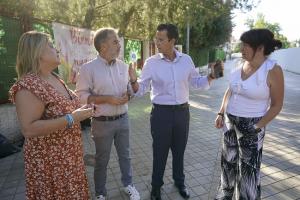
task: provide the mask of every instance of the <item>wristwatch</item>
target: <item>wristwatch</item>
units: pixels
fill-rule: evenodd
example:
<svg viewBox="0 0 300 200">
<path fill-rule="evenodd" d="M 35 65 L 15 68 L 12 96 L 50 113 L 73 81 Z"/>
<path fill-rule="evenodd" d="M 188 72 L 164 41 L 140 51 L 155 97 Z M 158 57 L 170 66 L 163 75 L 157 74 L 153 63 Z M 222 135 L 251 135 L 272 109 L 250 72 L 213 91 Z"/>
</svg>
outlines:
<svg viewBox="0 0 300 200">
<path fill-rule="evenodd" d="M 211 73 L 210 72 L 209 76 L 211 79 L 215 79 L 216 77 Z"/>
<path fill-rule="evenodd" d="M 255 123 L 253 126 L 256 134 L 257 133 L 258 133 L 262 131 L 262 129 L 257 127 L 257 125 Z"/>
<path fill-rule="evenodd" d="M 136 79 L 133 81 L 130 80 L 130 84 L 133 85 L 137 82 L 137 79 Z"/>
</svg>

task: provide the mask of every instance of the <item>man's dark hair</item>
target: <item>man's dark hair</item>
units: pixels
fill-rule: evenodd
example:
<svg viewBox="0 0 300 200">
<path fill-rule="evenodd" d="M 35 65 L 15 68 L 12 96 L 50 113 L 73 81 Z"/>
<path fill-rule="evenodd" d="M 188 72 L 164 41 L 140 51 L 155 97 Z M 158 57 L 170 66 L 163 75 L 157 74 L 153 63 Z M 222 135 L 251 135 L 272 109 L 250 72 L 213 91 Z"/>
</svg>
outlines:
<svg viewBox="0 0 300 200">
<path fill-rule="evenodd" d="M 167 31 L 167 35 L 169 40 L 174 39 L 175 39 L 175 43 L 176 43 L 179 37 L 177 25 L 176 27 L 174 24 L 166 23 L 167 24 L 162 24 L 158 25 L 157 30 L 158 31 L 165 31 L 163 30 Z"/>
</svg>

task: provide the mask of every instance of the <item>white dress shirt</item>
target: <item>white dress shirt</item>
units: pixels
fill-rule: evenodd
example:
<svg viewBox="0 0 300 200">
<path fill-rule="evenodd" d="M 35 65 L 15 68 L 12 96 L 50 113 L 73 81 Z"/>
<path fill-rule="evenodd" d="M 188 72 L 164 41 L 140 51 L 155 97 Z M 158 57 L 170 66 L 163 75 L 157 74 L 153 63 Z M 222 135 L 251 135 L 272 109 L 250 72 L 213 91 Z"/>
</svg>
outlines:
<svg viewBox="0 0 300 200">
<path fill-rule="evenodd" d="M 149 89 L 149 85 L 151 84 L 151 91 L 150 96 L 152 103 L 166 105 L 174 105 L 181 104 L 185 103 L 189 101 L 189 85 L 193 88 L 200 89 L 209 89 L 209 83 L 207 77 L 200 76 L 200 75 L 196 70 L 193 62 L 191 58 L 187 55 L 174 50 L 176 54 L 175 60 L 171 61 L 167 59 L 160 53 L 153 56 L 147 59 L 143 68 L 139 82 L 139 88 L 135 95 L 136 96 L 141 96 L 145 94 Z"/>
<path fill-rule="evenodd" d="M 110 66 L 105 59 L 98 55 L 95 59 L 83 65 L 80 70 L 78 76 L 78 80 L 76 84 L 76 92 L 80 99 L 82 104 L 86 104 L 89 96 L 92 95 L 108 95 L 120 97 L 127 92 L 127 88 L 129 79 L 128 72 L 128 65 L 122 61 L 117 59 Z M 101 104 L 96 106 L 95 116 L 113 116 L 122 114 L 127 112 L 128 108 L 128 103 L 121 105 Z"/>
</svg>

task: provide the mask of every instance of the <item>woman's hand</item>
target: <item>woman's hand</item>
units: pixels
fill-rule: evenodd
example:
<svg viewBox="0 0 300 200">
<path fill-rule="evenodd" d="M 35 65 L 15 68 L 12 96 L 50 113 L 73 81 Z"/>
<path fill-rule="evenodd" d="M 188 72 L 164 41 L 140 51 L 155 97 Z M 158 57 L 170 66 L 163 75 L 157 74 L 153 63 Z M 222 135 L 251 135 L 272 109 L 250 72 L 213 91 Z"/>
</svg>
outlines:
<svg viewBox="0 0 300 200">
<path fill-rule="evenodd" d="M 215 127 L 219 129 L 223 127 L 224 125 L 224 117 L 221 115 L 217 115 L 217 116 L 215 120 Z"/>
<path fill-rule="evenodd" d="M 93 116 L 94 112 L 94 105 L 92 104 L 88 104 L 87 106 L 87 104 L 73 111 L 71 115 L 72 115 L 73 118 L 75 123 L 77 123 L 83 120 Z"/>
</svg>

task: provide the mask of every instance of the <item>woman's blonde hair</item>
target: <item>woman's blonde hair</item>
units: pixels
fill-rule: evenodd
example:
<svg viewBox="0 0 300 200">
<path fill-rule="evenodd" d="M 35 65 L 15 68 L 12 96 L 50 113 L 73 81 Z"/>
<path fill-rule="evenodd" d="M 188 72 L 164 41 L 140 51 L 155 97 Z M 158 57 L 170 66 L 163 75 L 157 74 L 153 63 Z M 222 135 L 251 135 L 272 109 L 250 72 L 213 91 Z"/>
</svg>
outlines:
<svg viewBox="0 0 300 200">
<path fill-rule="evenodd" d="M 30 32 L 23 33 L 19 40 L 17 57 L 16 64 L 16 70 L 19 78 L 29 73 L 33 73 L 38 74 L 40 69 L 39 68 L 39 62 L 42 52 L 42 51 L 48 44 L 50 40 L 50 36 L 47 34 L 35 31 L 28 31 Z"/>
</svg>

